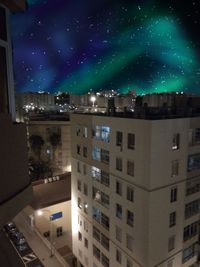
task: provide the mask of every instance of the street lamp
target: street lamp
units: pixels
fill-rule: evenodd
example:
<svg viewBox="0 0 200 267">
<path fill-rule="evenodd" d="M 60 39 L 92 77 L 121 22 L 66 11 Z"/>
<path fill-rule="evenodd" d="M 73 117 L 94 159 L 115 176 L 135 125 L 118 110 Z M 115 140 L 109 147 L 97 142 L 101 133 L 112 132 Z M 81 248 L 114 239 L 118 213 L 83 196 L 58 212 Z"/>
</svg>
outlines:
<svg viewBox="0 0 200 267">
<path fill-rule="evenodd" d="M 53 227 L 52 229 L 53 225 L 52 222 L 53 216 L 52 216 L 50 211 L 46 209 L 42 209 L 44 210 L 38 210 L 37 213 L 38 216 L 41 216 L 45 213 L 43 212 L 47 212 L 49 217 L 50 227 L 50 257 L 53 257 L 54 256 L 53 251 Z"/>
<path fill-rule="evenodd" d="M 96 97 L 94 95 L 90 97 L 90 101 L 92 102 L 92 106 L 94 107 L 94 104 L 96 100 Z"/>
</svg>

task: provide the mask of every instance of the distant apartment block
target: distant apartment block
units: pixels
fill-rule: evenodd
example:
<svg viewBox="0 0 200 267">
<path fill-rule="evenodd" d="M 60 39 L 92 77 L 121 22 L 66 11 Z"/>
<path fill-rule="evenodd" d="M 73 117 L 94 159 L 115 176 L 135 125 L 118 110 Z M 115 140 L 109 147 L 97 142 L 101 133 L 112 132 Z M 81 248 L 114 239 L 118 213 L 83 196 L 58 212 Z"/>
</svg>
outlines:
<svg viewBox="0 0 200 267">
<path fill-rule="evenodd" d="M 173 118 L 169 116 L 162 119 L 154 117 L 141 119 L 124 117 L 80 114 L 71 114 L 72 154 L 72 226 L 73 252 L 78 259 L 81 266 L 96 267 L 199 267 L 200 253 L 200 133 L 200 117 L 187 117 Z"/>
</svg>

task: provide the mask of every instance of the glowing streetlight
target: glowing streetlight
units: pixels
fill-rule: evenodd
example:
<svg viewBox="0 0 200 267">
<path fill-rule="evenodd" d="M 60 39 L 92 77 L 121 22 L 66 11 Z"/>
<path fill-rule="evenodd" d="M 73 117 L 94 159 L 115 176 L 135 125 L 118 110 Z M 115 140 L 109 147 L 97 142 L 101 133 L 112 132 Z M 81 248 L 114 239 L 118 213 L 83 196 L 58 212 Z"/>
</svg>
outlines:
<svg viewBox="0 0 200 267">
<path fill-rule="evenodd" d="M 94 107 L 94 104 L 96 100 L 96 97 L 94 95 L 90 97 L 90 101 L 92 102 L 92 106 Z"/>
<path fill-rule="evenodd" d="M 53 218 L 50 211 L 45 209 L 41 210 L 39 210 L 35 213 L 39 216 L 41 216 L 45 213 L 43 212 L 47 212 L 49 217 L 50 227 L 50 257 L 53 257 L 54 256 L 53 251 L 53 230 L 52 225 L 53 227 L 52 222 L 52 220 Z"/>
</svg>

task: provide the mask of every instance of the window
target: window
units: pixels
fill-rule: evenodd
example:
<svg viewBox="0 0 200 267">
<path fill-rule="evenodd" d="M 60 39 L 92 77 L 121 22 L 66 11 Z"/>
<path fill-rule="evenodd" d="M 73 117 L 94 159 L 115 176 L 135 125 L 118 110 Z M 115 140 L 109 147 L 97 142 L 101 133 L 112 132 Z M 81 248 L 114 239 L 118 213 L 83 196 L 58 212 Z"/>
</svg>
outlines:
<svg viewBox="0 0 200 267">
<path fill-rule="evenodd" d="M 102 149 L 101 150 L 101 161 L 107 164 L 109 163 L 109 151 Z"/>
<path fill-rule="evenodd" d="M 192 217 L 194 215 L 198 214 L 200 211 L 200 199 L 196 199 L 198 200 L 195 200 L 185 205 L 185 219 Z"/>
<path fill-rule="evenodd" d="M 102 252 L 101 254 L 101 262 L 104 267 L 109 267 L 109 260 Z"/>
<path fill-rule="evenodd" d="M 106 186 L 109 186 L 110 183 L 109 178 L 109 174 L 93 166 L 91 169 L 92 177 L 93 178 L 97 181 Z"/>
<path fill-rule="evenodd" d="M 93 137 L 99 140 L 101 140 L 105 142 L 109 142 L 110 140 L 110 127 L 106 126 L 96 126 L 93 131 Z"/>
<path fill-rule="evenodd" d="M 127 263 L 126 267 L 133 267 L 133 263 L 128 259 L 127 258 Z"/>
<path fill-rule="evenodd" d="M 122 158 L 117 157 L 116 160 L 116 168 L 118 171 L 122 171 Z"/>
<path fill-rule="evenodd" d="M 88 247 L 88 241 L 85 237 L 84 239 L 84 245 L 87 249 Z"/>
<path fill-rule="evenodd" d="M 1 112 L 6 113 L 8 113 L 9 109 L 8 94 L 8 83 L 7 68 L 6 51 L 6 49 L 5 48 L 0 46 L 0 72 L 1 76 L 0 83 L 0 114 Z M 0 29 L 0 33 L 2 29 L 2 24 L 0 24 L 1 25 Z M 0 11 L 0 23 L 1 21 L 1 15 L 2 15 Z"/>
<path fill-rule="evenodd" d="M 173 135 L 172 146 L 172 150 L 178 150 L 179 149 L 180 141 L 180 134 L 178 133 Z"/>
<path fill-rule="evenodd" d="M 133 251 L 133 239 L 128 233 L 126 236 L 126 247 L 131 251 Z"/>
<path fill-rule="evenodd" d="M 83 146 L 83 157 L 87 158 L 87 147 Z"/>
<path fill-rule="evenodd" d="M 186 262 L 195 255 L 195 243 L 193 244 L 187 248 L 183 250 L 182 258 L 182 262 L 184 263 Z"/>
<path fill-rule="evenodd" d="M 127 224 L 132 227 L 133 227 L 134 221 L 134 213 L 128 210 L 127 211 Z"/>
<path fill-rule="evenodd" d="M 109 240 L 105 235 L 101 233 L 101 243 L 104 248 L 108 250 L 109 250 Z"/>
<path fill-rule="evenodd" d="M 86 164 L 83 164 L 83 174 L 86 175 L 87 173 L 87 168 Z"/>
<path fill-rule="evenodd" d="M 169 260 L 167 263 L 167 267 L 173 267 L 173 260 Z"/>
<path fill-rule="evenodd" d="M 78 232 L 78 237 L 79 241 L 82 241 L 82 236 L 81 232 Z"/>
<path fill-rule="evenodd" d="M 123 133 L 118 131 L 116 133 L 116 144 L 117 146 L 121 146 L 122 148 L 123 138 Z"/>
<path fill-rule="evenodd" d="M 173 162 L 172 160 L 171 174 L 172 177 L 178 176 L 179 168 L 179 164 L 178 160 L 174 160 Z"/>
<path fill-rule="evenodd" d="M 84 256 L 86 266 L 88 266 L 89 262 L 88 257 Z"/>
<path fill-rule="evenodd" d="M 171 189 L 170 200 L 171 203 L 176 201 L 177 199 L 177 188 L 175 187 Z"/>
<path fill-rule="evenodd" d="M 80 173 L 81 173 L 80 164 L 79 160 L 77 163 L 77 172 Z"/>
<path fill-rule="evenodd" d="M 80 155 L 81 153 L 81 149 L 80 145 L 77 145 L 77 154 Z"/>
<path fill-rule="evenodd" d="M 100 148 L 99 148 L 96 146 L 94 146 L 92 150 L 92 158 L 95 160 L 100 161 L 101 157 L 101 152 Z"/>
<path fill-rule="evenodd" d="M 198 178 L 194 178 L 186 182 L 186 195 L 190 195 L 196 193 L 200 191 L 200 177 L 196 177 Z"/>
<path fill-rule="evenodd" d="M 83 137 L 86 138 L 88 137 L 88 131 L 87 127 L 83 127 Z"/>
<path fill-rule="evenodd" d="M 64 235 L 63 234 L 63 228 L 62 227 L 58 227 L 56 230 L 57 237 Z"/>
<path fill-rule="evenodd" d="M 121 250 L 120 252 L 117 248 L 116 251 L 116 261 L 120 263 L 121 264 L 122 259 L 122 255 Z"/>
<path fill-rule="evenodd" d="M 122 206 L 120 204 L 116 204 L 116 217 L 119 217 L 117 218 L 122 219 Z"/>
<path fill-rule="evenodd" d="M 131 176 L 134 176 L 134 162 L 130 161 L 127 161 L 127 174 Z"/>
<path fill-rule="evenodd" d="M 6 10 L 2 7 L 0 7 L 0 26 L 1 24 L 0 33 L 0 39 L 5 40 L 3 41 L 7 41 L 7 28 L 6 24 L 7 26 L 6 21 Z"/>
<path fill-rule="evenodd" d="M 84 220 L 84 229 L 87 233 L 88 231 L 88 222 Z"/>
<path fill-rule="evenodd" d="M 97 260 L 98 259 L 100 262 L 100 251 L 94 244 L 93 247 L 93 254 Z"/>
<path fill-rule="evenodd" d="M 93 220 L 94 218 L 97 222 L 101 223 L 101 211 L 98 209 L 94 207 L 93 208 Z"/>
<path fill-rule="evenodd" d="M 118 181 L 116 181 L 116 194 L 120 195 L 121 197 L 122 193 L 122 183 Z"/>
<path fill-rule="evenodd" d="M 187 168 L 188 172 L 195 170 L 200 169 L 200 154 L 192 154 L 194 155 L 189 155 L 188 158 L 188 166 Z"/>
<path fill-rule="evenodd" d="M 80 192 L 81 190 L 81 181 L 79 180 L 77 180 L 77 188 Z"/>
<path fill-rule="evenodd" d="M 88 186 L 85 182 L 84 184 L 83 191 L 86 196 L 88 195 Z"/>
<path fill-rule="evenodd" d="M 109 227 L 109 219 L 105 214 L 101 213 L 101 225 L 105 227 L 103 228 L 106 228 L 108 231 Z"/>
<path fill-rule="evenodd" d="M 175 247 L 175 236 L 171 236 L 168 240 L 168 252 L 172 251 Z"/>
<path fill-rule="evenodd" d="M 78 206 L 81 210 L 82 208 L 82 203 L 81 198 L 78 197 Z"/>
<path fill-rule="evenodd" d="M 127 145 L 128 149 L 134 149 L 135 147 L 135 135 L 130 133 L 128 133 L 128 147 Z"/>
<path fill-rule="evenodd" d="M 122 242 L 122 229 L 120 227 L 116 226 L 116 240 L 119 240 L 117 241 Z"/>
<path fill-rule="evenodd" d="M 100 230 L 94 226 L 93 227 L 93 236 L 96 240 L 100 242 Z"/>
<path fill-rule="evenodd" d="M 130 202 L 134 202 L 134 189 L 131 187 L 127 186 L 127 200 L 132 201 Z"/>
<path fill-rule="evenodd" d="M 87 215 L 88 213 L 88 206 L 87 202 L 84 202 L 84 211 Z"/>
<path fill-rule="evenodd" d="M 197 235 L 198 231 L 198 225 L 200 222 L 200 221 L 197 221 L 189 225 L 184 228 L 183 240 L 186 241 L 190 239 L 194 236 Z"/>
<path fill-rule="evenodd" d="M 195 145 L 200 143 L 200 128 L 196 128 L 194 129 L 190 129 L 189 134 L 189 144 L 191 145 Z"/>
<path fill-rule="evenodd" d="M 109 196 L 103 192 L 98 189 L 94 187 L 93 188 L 93 199 L 94 199 L 107 208 L 109 207 Z"/>
<path fill-rule="evenodd" d="M 169 219 L 169 227 L 172 227 L 176 225 L 176 212 L 172 212 L 171 214 L 170 212 Z"/>
<path fill-rule="evenodd" d="M 80 136 L 81 131 L 80 126 L 77 126 L 76 129 L 76 136 Z"/>
</svg>

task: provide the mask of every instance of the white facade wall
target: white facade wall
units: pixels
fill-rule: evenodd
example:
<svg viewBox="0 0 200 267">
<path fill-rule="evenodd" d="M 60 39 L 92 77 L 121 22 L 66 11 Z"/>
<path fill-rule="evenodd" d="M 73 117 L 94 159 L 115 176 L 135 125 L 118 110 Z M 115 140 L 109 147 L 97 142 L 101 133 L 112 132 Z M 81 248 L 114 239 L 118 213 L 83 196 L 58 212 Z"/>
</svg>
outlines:
<svg viewBox="0 0 200 267">
<path fill-rule="evenodd" d="M 93 244 L 109 259 L 109 266 L 113 267 L 117 266 L 170 267 L 188 267 L 196 262 L 196 254 L 185 262 L 182 261 L 183 250 L 198 241 L 198 234 L 186 241 L 183 241 L 183 235 L 184 227 L 199 220 L 199 213 L 185 220 L 185 205 L 199 198 L 199 192 L 186 196 L 186 179 L 200 175 L 200 170 L 187 172 L 188 154 L 198 153 L 200 149 L 199 145 L 191 147 L 188 139 L 190 129 L 200 128 L 200 119 L 192 118 L 160 120 L 156 121 L 86 115 L 72 114 L 71 121 L 72 149 L 72 222 L 73 252 L 84 266 L 99 267 L 108 266 L 102 263 L 102 253 L 100 262 L 93 254 Z M 92 165 L 109 173 L 110 179 L 109 187 L 102 184 L 91 177 L 91 170 Z M 110 142 L 98 140 L 91 135 L 96 126 L 110 126 Z M 92 214 L 93 206 L 109 217 L 109 231 L 93 219 Z M 96 146 L 109 152 L 109 164 L 92 159 L 92 148 Z M 109 206 L 106 207 L 92 198 L 92 186 L 109 196 Z M 109 239 L 109 250 L 100 244 L 93 236 L 93 225 Z M 127 137 L 129 132 L 135 134 L 135 146 L 133 150 L 127 147 Z M 127 210 L 134 212 L 134 223 L 133 228 L 127 224 Z M 134 176 L 127 175 L 127 161 L 134 161 Z M 127 186 L 134 188 L 134 202 L 127 200 Z M 179 149 L 172 149 L 174 134 L 180 134 Z M 117 131 L 123 132 L 123 141 L 121 146 L 116 146 L 116 135 Z M 171 212 L 176 212 L 176 222 L 173 227 L 169 227 L 169 217 Z M 179 165 L 177 175 L 172 176 L 172 164 L 176 160 Z M 122 158 L 122 171 L 116 170 L 116 157 Z M 121 219 L 116 216 L 116 203 L 122 206 L 122 214 Z M 122 231 L 122 238 L 120 243 L 116 238 L 116 227 L 120 227 Z M 116 180 L 122 185 L 122 195 L 116 194 Z M 171 202 L 171 191 L 175 187 L 177 191 L 176 201 Z M 132 249 L 127 248 L 127 235 L 133 239 Z M 170 237 L 174 237 L 174 247 L 169 251 L 169 241 Z M 121 251 L 121 263 L 116 261 L 116 250 Z M 89 189 L 86 197 L 83 188 L 85 183 Z M 87 157 L 83 156 L 83 146 L 87 147 Z M 84 127 L 87 128 L 88 136 L 83 138 Z M 88 213 L 84 213 L 84 203 L 88 204 Z M 78 196 L 81 200 L 81 209 L 77 206 Z M 88 239 L 88 249 L 84 245 L 84 238 Z M 77 189 L 78 179 L 81 183 L 81 190 Z M 80 155 L 76 153 L 78 144 L 80 148 Z M 87 232 L 84 228 L 85 222 L 88 226 Z M 83 236 L 81 241 L 80 237 L 78 231 Z M 76 170 L 79 163 L 80 171 Z M 132 265 L 128 265 L 127 260 L 130 261 Z"/>
</svg>

